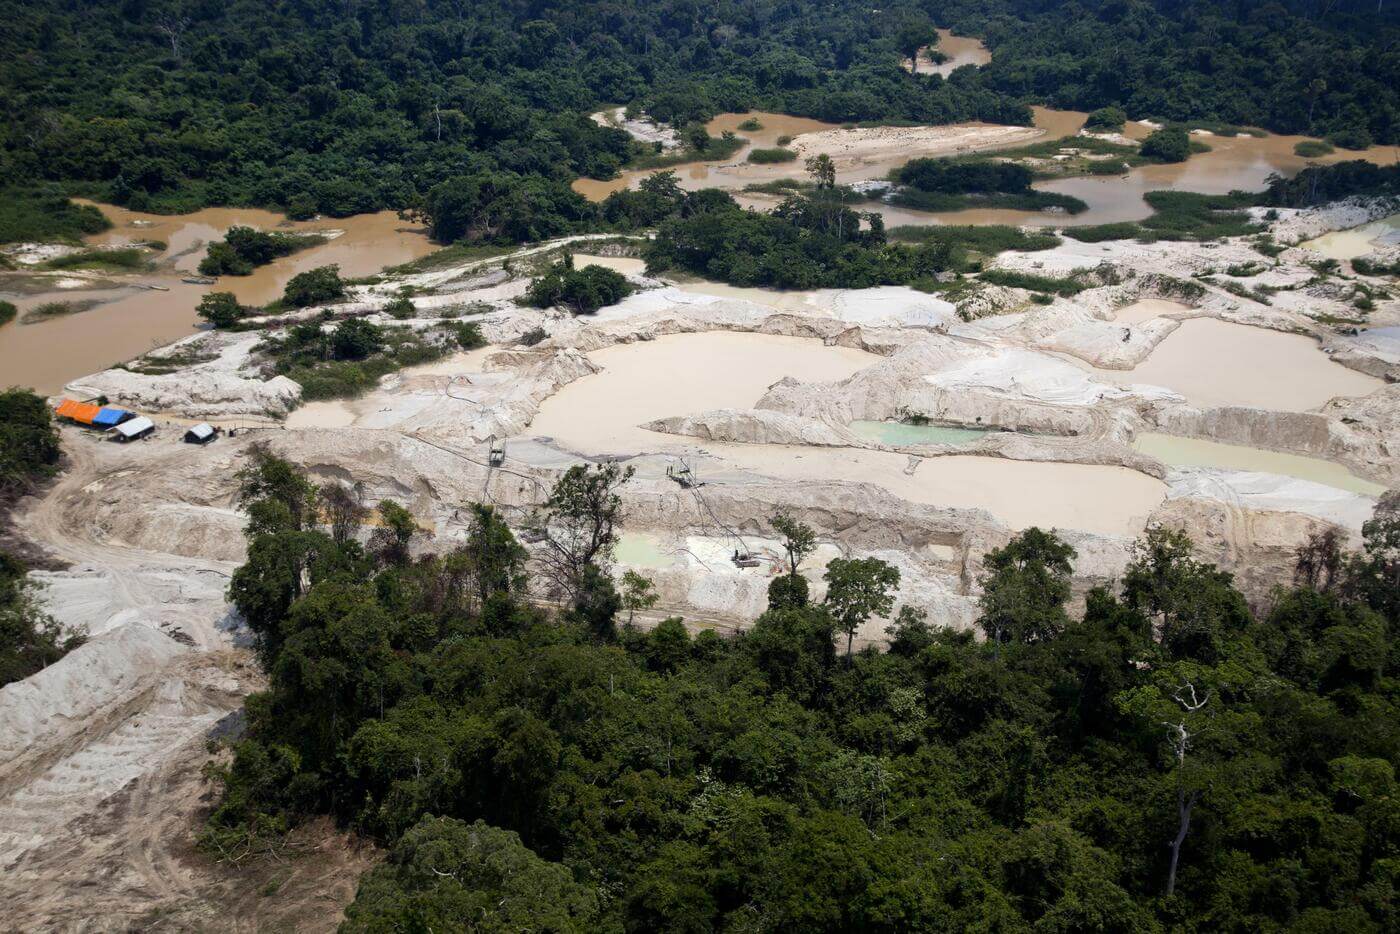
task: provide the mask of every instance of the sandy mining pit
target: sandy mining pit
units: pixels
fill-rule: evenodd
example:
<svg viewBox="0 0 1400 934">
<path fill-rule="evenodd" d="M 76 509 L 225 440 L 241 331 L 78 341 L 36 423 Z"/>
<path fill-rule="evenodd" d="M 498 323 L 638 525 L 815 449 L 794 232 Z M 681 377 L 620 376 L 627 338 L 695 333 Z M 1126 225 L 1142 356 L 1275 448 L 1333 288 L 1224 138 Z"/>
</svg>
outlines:
<svg viewBox="0 0 1400 934">
<path fill-rule="evenodd" d="M 1400 358 L 1384 335 L 1400 321 L 1400 302 L 1381 302 L 1369 320 L 1378 336 L 1350 335 L 1326 324 L 1351 312 L 1347 291 L 1313 281 L 1314 251 L 1289 249 L 1256 281 L 1287 285 L 1267 306 L 1209 283 L 1183 299 L 1181 281 L 1259 256 L 1245 242 L 1064 244 L 1048 252 L 997 256 L 996 266 L 1053 275 L 1108 264 L 1100 285 L 1042 306 L 1021 290 L 987 286 L 951 301 L 901 288 L 775 293 L 707 283 L 650 281 L 634 258 L 594 258 L 588 236 L 519 251 L 508 272 L 500 259 L 432 269 L 360 287 L 346 309 L 386 323 L 379 310 L 404 286 L 414 287 L 418 328 L 467 305 L 491 346 L 391 375 L 359 399 L 304 404 L 294 381 L 261 376 L 254 333 L 196 335 L 190 365 L 156 376 L 111 368 L 75 380 L 78 388 L 153 415 L 160 426 L 153 440 L 123 447 L 65 427 L 70 466 L 57 484 L 15 514 L 19 531 L 71 566 L 41 575 L 53 616 L 95 633 L 90 644 L 31 679 L 0 690 L 0 822 L 0 902 L 21 906 L 11 918 L 20 928 L 138 926 L 159 915 L 209 929 L 330 927 L 367 860 L 335 844 L 314 872 L 295 860 L 283 889 L 303 916 L 268 917 L 272 900 L 237 901 L 229 875 L 188 848 L 199 814 L 206 738 L 259 682 L 240 624 L 223 601 L 228 576 L 242 558 L 242 519 L 233 508 L 234 475 L 254 442 L 305 465 L 315 478 L 359 482 L 369 505 L 392 496 L 433 533 L 423 548 L 450 549 L 467 531 L 466 503 L 488 500 L 518 525 L 567 467 L 604 455 L 636 469 L 624 490 L 625 534 L 616 562 L 652 576 L 662 600 L 641 622 L 679 614 L 694 628 L 739 629 L 761 612 L 781 555 L 767 518 L 785 508 L 816 529 L 821 547 L 802 569 L 820 597 L 824 564 L 836 555 L 877 556 L 901 569 L 900 598 L 950 626 L 975 626 L 983 555 L 1029 524 L 1053 525 L 1077 549 L 1075 592 L 1120 576 L 1135 536 L 1151 521 L 1183 528 L 1255 598 L 1289 577 L 1297 544 L 1332 526 L 1353 541 L 1381 491 L 1400 481 Z M 639 292 L 590 318 L 515 305 L 529 266 L 566 247 L 631 276 Z M 1277 241 L 1288 244 L 1374 219 L 1369 208 L 1286 213 L 1277 223 Z M 179 434 L 192 418 L 249 429 L 203 448 L 180 443 Z M 879 643 L 886 621 L 871 620 L 857 642 Z M 759 566 L 742 569 L 729 560 L 736 549 L 758 555 Z M 505 465 L 487 464 L 492 438 L 505 445 Z M 687 467 L 700 485 L 685 488 L 672 475 Z M 528 347 L 519 338 L 537 328 L 549 336 Z"/>
<path fill-rule="evenodd" d="M 1315 409 L 1335 397 L 1356 397 L 1368 395 L 1384 385 L 1380 379 L 1343 367 L 1326 356 L 1314 338 L 1206 318 L 1195 318 L 1185 321 L 1158 344 L 1141 364 L 1109 378 L 1164 386 L 1182 394 L 1190 403 L 1204 407 L 1241 406 L 1271 410 L 1303 412 Z"/>
</svg>

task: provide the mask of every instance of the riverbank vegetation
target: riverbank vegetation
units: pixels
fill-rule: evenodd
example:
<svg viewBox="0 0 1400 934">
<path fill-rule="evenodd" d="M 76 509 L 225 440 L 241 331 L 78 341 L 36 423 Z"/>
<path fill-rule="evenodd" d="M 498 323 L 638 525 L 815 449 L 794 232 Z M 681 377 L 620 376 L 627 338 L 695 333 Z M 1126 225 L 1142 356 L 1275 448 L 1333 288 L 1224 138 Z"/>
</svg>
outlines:
<svg viewBox="0 0 1400 934">
<path fill-rule="evenodd" d="M 890 203 L 918 210 L 940 212 L 979 208 L 999 208 L 1034 211 L 1052 209 L 1073 215 L 1087 209 L 1085 202 L 1071 196 L 1035 190 L 1031 186 L 1034 176 L 1030 169 L 1015 163 L 998 160 L 957 160 L 921 158 L 912 160 L 891 173 L 891 180 L 898 186 L 887 199 Z"/>
<path fill-rule="evenodd" d="M 78 205 L 68 199 L 53 185 L 43 184 L 27 187 L 16 178 L 13 185 L 0 189 L 0 244 L 19 242 L 56 242 L 77 243 L 83 236 L 100 233 L 112 225 L 97 208 L 89 205 Z"/>
<path fill-rule="evenodd" d="M 42 670 L 85 641 L 81 632 L 66 631 L 43 611 L 36 598 L 37 585 L 27 577 L 28 566 L 16 556 L 32 549 L 13 535 L 8 516 L 16 500 L 56 473 L 61 459 L 60 439 L 50 410 L 43 398 L 26 389 L 11 388 L 0 392 L 0 688 Z"/>
<path fill-rule="evenodd" d="M 320 320 L 306 321 L 269 334 L 255 349 L 267 362 L 268 375 L 283 375 L 301 384 L 303 399 L 310 401 L 357 396 L 373 388 L 381 377 L 405 367 L 427 363 L 440 359 L 458 346 L 461 334 L 456 322 L 449 321 L 432 328 L 414 328 L 406 326 L 379 326 L 363 318 L 346 318 L 332 325 Z"/>
<path fill-rule="evenodd" d="M 633 291 L 633 287 L 620 272 L 594 264 L 576 268 L 571 254 L 549 266 L 543 273 L 532 280 L 522 300 L 524 304 L 540 308 L 563 306 L 576 315 L 592 314 L 601 308 L 617 303 Z"/>
<path fill-rule="evenodd" d="M 832 595 L 820 603 L 776 576 L 768 611 L 740 636 L 691 635 L 677 618 L 642 633 L 616 622 L 623 603 L 613 584 L 611 551 L 626 520 L 617 491 L 629 475 L 618 464 L 572 468 L 553 489 L 536 523 L 552 544 L 537 566 L 493 507 L 473 505 L 464 542 L 415 558 L 425 534 L 408 511 L 386 500 L 367 539 L 354 533 L 368 511 L 343 485 L 314 486 L 299 468 L 262 453 L 240 475 L 250 550 L 229 591 L 255 635 L 269 687 L 247 701 L 247 731 L 215 773 L 224 789 L 201 840 L 208 853 L 240 863 L 277 850 L 287 830 L 321 813 L 389 848 L 388 860 L 367 875 L 347 913 L 347 930 L 485 925 L 564 930 L 948 930 L 995 923 L 1002 930 L 1386 930 L 1397 922 L 1390 864 L 1400 748 L 1396 691 L 1400 520 L 1388 512 L 1367 524 L 1362 551 L 1346 554 L 1325 534 L 1300 550 L 1294 587 L 1280 590 L 1257 614 L 1181 532 L 1148 530 L 1119 582 L 1090 590 L 1081 611 L 1068 604 L 1076 551 L 1052 533 L 1030 528 L 986 556 L 979 622 L 985 641 L 931 624 L 920 606 L 902 600 L 895 569 L 849 561 L 827 571 Z M 845 621 L 876 611 L 890 616 L 888 651 L 839 652 Z M 557 588 L 560 610 L 536 607 L 530 587 Z M 780 516 L 786 536 L 802 548 L 804 526 Z"/>
<path fill-rule="evenodd" d="M 200 273 L 207 276 L 233 275 L 238 276 L 250 275 L 255 268 L 300 250 L 327 242 L 324 235 L 261 231 L 247 226 L 232 226 L 226 233 L 224 239 L 210 243 L 197 269 Z"/>
<path fill-rule="evenodd" d="M 342 17 L 319 5 L 194 5 L 176 11 L 148 4 L 101 0 L 75 8 L 41 8 L 11 0 L 2 8 L 9 26 L 0 41 L 0 77 L 8 119 L 0 136 L 0 182 L 22 193 L 0 210 L 0 240 L 73 237 L 103 223 L 94 212 L 42 200 L 39 190 L 78 194 L 161 213 L 229 203 L 336 216 L 389 208 L 437 212 L 433 190 L 491 189 L 465 224 L 446 223 L 434 232 L 448 243 L 463 237 L 519 242 L 583 228 L 597 216 L 566 184 L 577 175 L 607 178 L 639 153 L 625 132 L 587 119 L 604 102 L 624 102 L 663 122 L 690 129 L 716 113 L 761 108 L 839 122 L 888 121 L 1030 123 L 1027 101 L 1094 110 L 1117 106 L 1130 116 L 1256 125 L 1329 137 L 1344 145 L 1395 141 L 1398 86 L 1394 12 L 1334 4 L 1322 18 L 1285 6 L 1262 20 L 1231 8 L 1142 7 L 1127 15 L 1107 0 L 1084 4 L 957 0 L 939 13 L 964 34 L 984 35 L 994 54 L 991 65 L 945 78 L 905 72 L 906 39 L 929 24 L 923 11 L 900 4 L 876 13 L 818 0 L 737 14 L 723 7 L 695 17 L 669 2 L 550 5 L 523 11 L 491 1 L 465 18 L 443 0 L 413 7 L 365 5 Z"/>
</svg>

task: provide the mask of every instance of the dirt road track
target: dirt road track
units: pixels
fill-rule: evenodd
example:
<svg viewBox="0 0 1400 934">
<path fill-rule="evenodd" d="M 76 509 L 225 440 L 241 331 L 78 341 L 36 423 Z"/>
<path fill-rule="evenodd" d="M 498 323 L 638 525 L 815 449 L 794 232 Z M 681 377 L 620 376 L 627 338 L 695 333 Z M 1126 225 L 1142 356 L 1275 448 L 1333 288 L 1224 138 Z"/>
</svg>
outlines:
<svg viewBox="0 0 1400 934">
<path fill-rule="evenodd" d="M 217 864 L 193 848 L 194 835 L 213 801 L 213 788 L 203 779 L 207 732 L 262 682 L 249 652 L 231 644 L 222 592 L 235 562 L 199 556 L 211 535 L 217 537 L 228 493 L 180 483 L 180 462 L 194 455 L 176 440 L 121 448 L 66 428 L 67 468 L 57 483 L 16 515 L 17 530 L 72 567 L 50 578 L 58 616 L 63 619 L 62 588 L 75 579 L 101 595 L 96 607 L 84 607 L 96 634 L 87 646 L 32 678 L 0 691 L 0 925 L 3 931 L 208 930 L 332 930 L 371 856 L 325 824 L 300 831 L 283 860 L 236 868 Z M 164 514 L 159 528 L 140 515 L 126 528 L 123 514 L 106 507 L 134 486 L 142 489 L 142 510 Z M 161 543 L 169 530 L 169 551 L 130 546 L 124 539 Z M 241 446 L 229 444 L 223 456 L 233 456 Z"/>
</svg>

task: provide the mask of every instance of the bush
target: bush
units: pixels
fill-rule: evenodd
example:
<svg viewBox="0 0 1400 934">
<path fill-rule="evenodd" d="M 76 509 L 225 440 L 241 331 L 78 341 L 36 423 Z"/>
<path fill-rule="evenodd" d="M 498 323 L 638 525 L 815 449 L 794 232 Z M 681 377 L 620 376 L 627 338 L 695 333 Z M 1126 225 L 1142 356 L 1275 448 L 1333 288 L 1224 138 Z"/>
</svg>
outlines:
<svg viewBox="0 0 1400 934">
<path fill-rule="evenodd" d="M 1328 135 L 1327 140 L 1338 147 L 1351 150 L 1364 150 L 1374 145 L 1374 139 L 1368 130 L 1360 127 L 1348 127 L 1334 132 Z"/>
<path fill-rule="evenodd" d="M 1335 152 L 1335 147 L 1328 142 L 1315 140 L 1304 140 L 1295 144 L 1294 151 L 1296 155 L 1307 158 L 1321 157 Z"/>
<path fill-rule="evenodd" d="M 1112 240 L 1134 239 L 1143 233 L 1141 226 L 1133 222 L 1118 222 L 1098 225 L 1090 225 L 1075 227 L 1067 227 L 1062 231 L 1064 236 L 1081 242 L 1094 243 Z"/>
<path fill-rule="evenodd" d="M 275 259 L 316 244 L 324 243 L 326 238 L 317 234 L 293 234 L 281 232 L 264 232 L 245 226 L 232 226 L 226 233 L 224 240 L 211 243 L 198 268 L 200 273 L 208 276 L 231 275 L 249 275 L 255 267 L 269 263 Z"/>
<path fill-rule="evenodd" d="M 980 274 L 982 281 L 1007 287 L 1024 289 L 1031 291 L 1056 294 L 1067 297 L 1075 295 L 1089 286 L 1073 278 L 1064 278 L 1043 276 L 1011 270 L 993 269 Z"/>
<path fill-rule="evenodd" d="M 758 131 L 763 129 L 763 124 L 756 118 L 750 117 L 738 125 L 738 129 L 751 132 Z"/>
<path fill-rule="evenodd" d="M 766 148 L 764 149 L 754 149 L 749 152 L 747 157 L 748 161 L 758 164 L 774 164 L 795 161 L 798 155 L 795 151 L 784 148 Z"/>
<path fill-rule="evenodd" d="M 595 265 L 574 269 L 570 257 L 551 266 L 545 275 L 533 279 L 525 298 L 526 304 L 542 308 L 564 306 L 576 314 L 590 314 L 605 306 L 615 304 L 632 292 L 633 288 L 623 275 L 613 270 Z"/>
<path fill-rule="evenodd" d="M 345 297 L 346 293 L 345 285 L 339 275 L 339 265 L 330 265 L 310 270 L 292 277 L 285 287 L 283 301 L 289 306 L 299 308 L 339 300 Z"/>
<path fill-rule="evenodd" d="M 58 240 L 75 243 L 81 236 L 102 232 L 112 226 L 99 209 L 89 205 L 76 205 L 63 196 L 40 190 L 10 188 L 0 191 L 0 243 L 21 242 L 46 242 Z"/>
<path fill-rule="evenodd" d="M 1028 233 L 1018 228 L 1005 225 L 931 225 L 927 226 L 901 226 L 890 231 L 891 238 L 903 241 L 926 243 L 946 243 L 953 247 L 988 255 L 1006 251 L 1033 252 L 1050 249 L 1062 243 L 1060 238 L 1052 234 L 1038 231 Z"/>
<path fill-rule="evenodd" d="M 17 309 L 15 305 L 7 301 L 0 300 L 0 325 L 6 324 L 13 320 L 17 314 Z"/>
<path fill-rule="evenodd" d="M 485 346 L 487 342 L 480 330 L 479 325 L 474 322 L 458 322 L 452 326 L 458 346 L 465 350 L 471 350 Z"/>
<path fill-rule="evenodd" d="M 1106 130 L 1117 130 L 1122 128 L 1127 119 L 1127 114 L 1118 106 L 1108 106 L 1091 112 L 1086 119 L 1084 128 Z"/>
<path fill-rule="evenodd" d="M 197 307 L 197 314 L 216 329 L 226 329 L 235 326 L 240 319 L 245 316 L 248 310 L 239 304 L 233 293 L 227 292 L 211 292 L 203 296 Z"/>
<path fill-rule="evenodd" d="M 352 318 L 341 322 L 331 334 L 331 350 L 335 359 L 356 361 L 364 359 L 380 349 L 382 336 L 380 328 L 363 318 Z"/>
<path fill-rule="evenodd" d="M 13 388 L 0 392 L 0 496 L 10 495 L 30 489 L 35 482 L 51 475 L 56 468 L 60 455 L 59 439 L 49 407 L 40 396 L 26 389 Z"/>
<path fill-rule="evenodd" d="M 976 192 L 1025 192 L 1030 190 L 1033 176 L 1029 169 L 1017 163 L 956 161 L 933 158 L 918 158 L 910 161 L 893 174 L 897 182 L 923 191 L 956 194 Z"/>
<path fill-rule="evenodd" d="M 548 333 L 541 327 L 535 327 L 523 333 L 518 340 L 519 344 L 527 347 L 537 345 L 549 337 Z"/>
<path fill-rule="evenodd" d="M 1177 163 L 1186 161 L 1191 153 L 1191 140 L 1185 128 L 1180 126 L 1168 126 L 1157 130 L 1147 137 L 1141 145 L 1140 154 L 1145 158 L 1164 163 Z"/>
<path fill-rule="evenodd" d="M 407 296 L 398 296 L 389 302 L 384 308 L 384 312 L 395 319 L 404 320 L 414 317 L 416 313 L 415 306 Z"/>
</svg>

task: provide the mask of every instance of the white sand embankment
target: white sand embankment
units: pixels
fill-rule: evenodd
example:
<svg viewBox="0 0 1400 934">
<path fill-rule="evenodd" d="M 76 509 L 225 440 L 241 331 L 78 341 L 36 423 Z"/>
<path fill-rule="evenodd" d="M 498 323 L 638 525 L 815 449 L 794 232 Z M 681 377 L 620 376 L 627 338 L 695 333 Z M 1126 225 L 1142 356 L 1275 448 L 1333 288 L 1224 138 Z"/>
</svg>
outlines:
<svg viewBox="0 0 1400 934">
<path fill-rule="evenodd" d="M 901 164 L 915 157 L 947 156 L 1022 145 L 1044 136 L 1045 131 L 1031 127 L 984 125 L 948 125 L 942 126 L 893 127 L 889 126 L 833 129 L 799 135 L 790 143 L 801 159 L 824 153 L 833 159 L 838 175 L 865 166 L 882 163 Z"/>
</svg>

